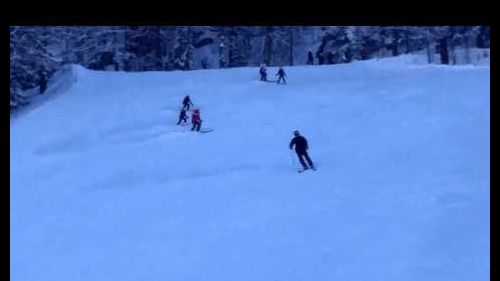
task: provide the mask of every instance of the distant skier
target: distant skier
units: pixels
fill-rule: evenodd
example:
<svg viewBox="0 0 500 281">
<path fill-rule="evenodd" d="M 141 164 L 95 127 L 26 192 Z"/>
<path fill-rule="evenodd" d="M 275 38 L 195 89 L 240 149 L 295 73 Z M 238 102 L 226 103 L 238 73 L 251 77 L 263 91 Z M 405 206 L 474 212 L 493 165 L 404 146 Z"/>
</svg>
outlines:
<svg viewBox="0 0 500 281">
<path fill-rule="evenodd" d="M 265 65 L 262 65 L 260 68 L 260 72 L 259 70 L 260 76 L 260 81 L 267 81 L 267 71 L 266 73 L 267 69 L 266 70 Z"/>
<path fill-rule="evenodd" d="M 189 112 L 190 106 L 193 106 L 193 104 L 191 100 L 189 95 L 187 95 L 183 100 L 183 108 L 181 109 L 187 109 Z"/>
<path fill-rule="evenodd" d="M 318 60 L 318 64 L 320 65 L 324 64 L 324 56 L 323 52 L 319 51 L 317 51 L 316 54 Z"/>
<path fill-rule="evenodd" d="M 201 124 L 202 122 L 199 109 L 195 109 L 192 115 L 191 120 L 191 121 L 193 125 L 191 129 L 191 131 L 197 130 L 195 131 L 200 131 Z"/>
<path fill-rule="evenodd" d="M 181 111 L 179 115 L 179 120 L 177 124 L 178 125 L 180 125 L 182 120 L 182 123 L 185 124 L 187 123 L 187 119 L 190 118 L 186 115 L 186 111 L 185 109 L 181 109 Z"/>
<path fill-rule="evenodd" d="M 327 55 L 327 64 L 334 64 L 334 56 L 332 52 L 328 52 Z"/>
<path fill-rule="evenodd" d="M 307 63 L 308 65 L 312 65 L 314 64 L 314 60 L 312 51 L 309 50 L 308 53 L 308 58 Z"/>
<path fill-rule="evenodd" d="M 291 150 L 295 144 L 295 152 L 296 152 L 300 162 L 303 167 L 303 171 L 308 170 L 309 168 L 310 166 L 311 169 L 315 170 L 315 168 L 312 161 L 309 156 L 307 152 L 308 148 L 308 144 L 306 138 L 300 135 L 299 131 L 295 130 L 297 131 L 294 131 L 294 136 L 295 136 L 291 141 L 289 146 Z M 306 164 L 306 163 L 303 158 L 305 158 L 308 164 L 309 164 L 309 167 Z"/>
<path fill-rule="evenodd" d="M 277 84 L 280 84 L 281 79 L 282 79 L 284 84 L 286 84 L 285 78 L 284 77 L 286 76 L 285 72 L 282 67 L 280 67 L 276 75 L 277 76 L 278 76 Z"/>
</svg>

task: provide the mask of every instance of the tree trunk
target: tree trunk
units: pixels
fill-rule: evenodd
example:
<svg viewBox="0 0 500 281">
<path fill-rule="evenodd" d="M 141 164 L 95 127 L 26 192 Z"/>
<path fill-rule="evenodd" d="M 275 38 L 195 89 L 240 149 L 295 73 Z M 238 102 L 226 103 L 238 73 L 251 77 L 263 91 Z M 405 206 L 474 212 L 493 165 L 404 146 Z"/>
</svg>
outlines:
<svg viewBox="0 0 500 281">
<path fill-rule="evenodd" d="M 444 64 L 449 64 L 449 59 L 448 44 L 448 40 L 445 36 L 445 38 L 440 39 L 440 49 L 441 63 Z"/>
<path fill-rule="evenodd" d="M 164 70 L 163 67 L 163 61 L 162 42 L 160 35 L 160 27 L 154 27 L 153 32 L 154 39 L 153 37 L 155 47 L 154 51 L 155 61 L 155 66 L 156 70 L 160 71 Z"/>
<path fill-rule="evenodd" d="M 465 36 L 465 50 L 466 64 L 470 64 L 471 63 L 470 54 L 470 44 L 469 40 L 470 38 L 469 36 Z"/>
<path fill-rule="evenodd" d="M 410 35 L 408 30 L 406 30 L 405 35 L 406 50 L 406 54 L 412 53 L 411 52 L 411 46 L 410 39 Z"/>
<path fill-rule="evenodd" d="M 265 38 L 263 59 L 265 64 L 268 66 L 271 64 L 272 48 L 272 39 L 270 35 L 268 33 Z"/>
<path fill-rule="evenodd" d="M 289 57 L 289 65 L 292 66 L 294 65 L 293 48 L 294 40 L 293 34 L 293 31 L 291 28 L 290 33 L 290 40 Z"/>
<path fill-rule="evenodd" d="M 433 60 L 432 59 L 431 45 L 428 38 L 426 40 L 427 53 L 428 63 L 431 64 Z"/>
<path fill-rule="evenodd" d="M 394 30 L 394 38 L 392 42 L 392 55 L 394 56 L 398 56 L 399 54 L 399 35 Z"/>
</svg>

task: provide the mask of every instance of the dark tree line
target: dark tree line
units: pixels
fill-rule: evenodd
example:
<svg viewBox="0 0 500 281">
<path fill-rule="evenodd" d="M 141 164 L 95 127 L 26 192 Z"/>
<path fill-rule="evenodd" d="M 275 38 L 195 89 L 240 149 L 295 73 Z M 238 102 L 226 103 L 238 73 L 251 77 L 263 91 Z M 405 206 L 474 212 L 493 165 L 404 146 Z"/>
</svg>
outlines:
<svg viewBox="0 0 500 281">
<path fill-rule="evenodd" d="M 15 99 L 16 93 L 37 87 L 65 64 L 78 64 L 94 70 L 149 71 L 190 70 L 194 69 L 257 66 L 263 63 L 270 66 L 306 64 L 308 50 L 314 54 L 314 64 L 336 64 L 379 57 L 392 56 L 424 50 L 430 63 L 452 64 L 456 62 L 455 50 L 464 49 L 468 55 L 471 48 L 489 48 L 490 40 L 490 26 L 482 26 L 309 26 L 49 26 L 45 27 L 33 26 L 12 26 L 10 30 L 10 65 L 11 99 Z M 434 60 L 437 53 L 440 61 Z"/>
</svg>

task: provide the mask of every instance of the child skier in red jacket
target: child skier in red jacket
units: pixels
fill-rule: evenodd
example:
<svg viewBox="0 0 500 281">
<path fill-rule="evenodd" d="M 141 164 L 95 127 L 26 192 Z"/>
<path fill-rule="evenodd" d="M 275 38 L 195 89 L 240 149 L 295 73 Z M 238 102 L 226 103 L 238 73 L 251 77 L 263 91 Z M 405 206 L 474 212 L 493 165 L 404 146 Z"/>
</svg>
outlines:
<svg viewBox="0 0 500 281">
<path fill-rule="evenodd" d="M 200 113 L 199 109 L 195 109 L 192 115 L 191 119 L 193 126 L 191 129 L 191 131 L 197 130 L 195 131 L 200 131 L 201 124 L 202 120 L 201 121 Z"/>
</svg>

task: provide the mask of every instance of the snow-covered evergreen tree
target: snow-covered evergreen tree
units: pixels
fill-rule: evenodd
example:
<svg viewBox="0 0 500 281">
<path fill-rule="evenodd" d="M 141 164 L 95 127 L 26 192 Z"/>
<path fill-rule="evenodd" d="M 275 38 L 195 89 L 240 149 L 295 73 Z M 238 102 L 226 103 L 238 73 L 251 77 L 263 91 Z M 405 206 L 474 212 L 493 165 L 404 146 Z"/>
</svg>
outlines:
<svg viewBox="0 0 500 281">
<path fill-rule="evenodd" d="M 11 26 L 10 31 L 10 72 L 11 88 L 19 88 L 21 91 L 37 87 L 42 69 L 49 77 L 64 64 L 74 63 L 93 69 L 135 71 L 216 68 L 248 66 L 257 66 L 264 63 L 270 66 L 306 64 L 308 51 L 313 52 L 315 64 L 334 64 L 421 51 L 426 52 L 429 63 L 456 64 L 463 56 L 466 63 L 471 61 L 470 49 L 475 48 L 490 48 L 490 26 L 286 26 L 46 26 Z"/>
</svg>

